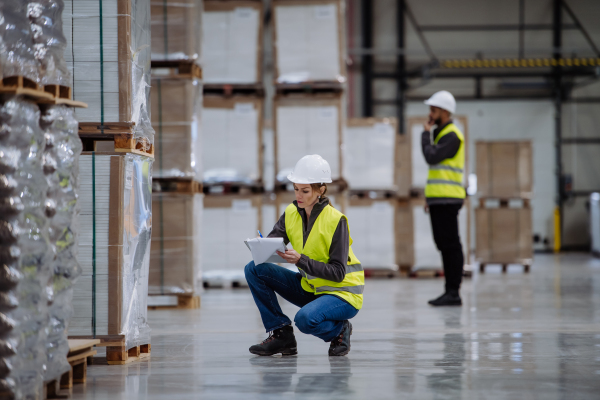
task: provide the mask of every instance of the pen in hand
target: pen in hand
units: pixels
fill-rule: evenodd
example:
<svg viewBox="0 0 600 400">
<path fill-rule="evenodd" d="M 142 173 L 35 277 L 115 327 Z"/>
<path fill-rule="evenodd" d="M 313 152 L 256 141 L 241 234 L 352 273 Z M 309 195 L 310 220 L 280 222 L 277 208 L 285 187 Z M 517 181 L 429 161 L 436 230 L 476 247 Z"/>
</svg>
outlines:
<svg viewBox="0 0 600 400">
<path fill-rule="evenodd" d="M 261 233 L 259 229 L 258 232 L 260 236 L 260 238 L 264 238 L 263 237 Z"/>
</svg>

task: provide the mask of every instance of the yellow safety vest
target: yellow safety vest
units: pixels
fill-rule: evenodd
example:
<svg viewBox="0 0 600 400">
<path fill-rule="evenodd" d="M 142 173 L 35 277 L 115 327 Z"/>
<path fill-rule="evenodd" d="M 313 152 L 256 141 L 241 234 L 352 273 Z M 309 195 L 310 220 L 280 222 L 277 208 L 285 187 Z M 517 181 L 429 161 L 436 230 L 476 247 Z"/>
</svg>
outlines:
<svg viewBox="0 0 600 400">
<path fill-rule="evenodd" d="M 321 212 L 317 218 L 310 232 L 305 245 L 303 239 L 303 225 L 302 218 L 294 204 L 290 204 L 285 211 L 285 223 L 287 236 L 295 251 L 314 260 L 325 263 L 329 262 L 329 251 L 334 234 L 341 218 L 346 216 L 334 208 L 328 205 Z M 359 260 L 355 256 L 351 247 L 352 241 L 350 237 L 348 261 L 346 267 L 346 274 L 344 280 L 339 283 L 311 276 L 299 268 L 300 272 L 303 276 L 301 283 L 304 290 L 318 295 L 327 294 L 338 296 L 346 301 L 358 310 L 362 309 L 364 284 L 364 272 Z"/>
<path fill-rule="evenodd" d="M 434 144 L 437 144 L 442 137 L 451 132 L 455 132 L 460 141 L 460 146 L 454 157 L 446 159 L 439 163 L 429 167 L 429 171 L 427 183 L 425 190 L 425 196 L 429 198 L 456 198 L 465 199 L 466 193 L 463 184 L 463 179 L 465 159 L 464 142 L 464 137 L 462 133 L 455 124 L 449 123 L 435 138 Z"/>
</svg>

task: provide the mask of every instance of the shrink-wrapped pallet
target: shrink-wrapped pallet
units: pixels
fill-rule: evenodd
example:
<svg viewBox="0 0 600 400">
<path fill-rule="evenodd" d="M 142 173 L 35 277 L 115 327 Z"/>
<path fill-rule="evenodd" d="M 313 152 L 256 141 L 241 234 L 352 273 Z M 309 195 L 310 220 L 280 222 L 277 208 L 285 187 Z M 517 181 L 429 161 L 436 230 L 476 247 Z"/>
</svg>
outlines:
<svg viewBox="0 0 600 400">
<path fill-rule="evenodd" d="M 64 0 L 36 0 L 27 2 L 27 15 L 29 19 L 33 39 L 35 54 L 39 66 L 41 81 L 41 85 L 57 85 L 70 86 L 71 82 L 70 76 L 64 56 L 64 52 L 67 46 L 66 38 L 63 33 L 62 16 L 64 5 Z"/>
<path fill-rule="evenodd" d="M 262 39 L 262 1 L 241 0 L 239 1 L 205 1 L 202 19 L 202 51 L 203 79 L 206 84 L 254 84 L 262 81 L 261 61 Z"/>
<path fill-rule="evenodd" d="M 381 190 L 390 191 L 401 197 L 406 197 L 410 196 L 411 178 L 411 158 L 410 135 L 398 135 L 397 123 L 395 119 L 386 118 L 380 119 L 369 118 L 365 119 L 349 119 L 344 134 L 344 176 L 351 190 Z"/>
<path fill-rule="evenodd" d="M 198 292 L 198 284 L 201 280 L 201 267 L 203 194 L 165 193 L 158 192 L 152 194 L 153 224 L 149 279 L 149 295 L 183 294 L 192 295 Z"/>
<path fill-rule="evenodd" d="M 64 105 L 43 107 L 40 122 L 45 138 L 45 147 L 43 159 L 43 168 L 48 186 L 46 202 L 46 214 L 49 219 L 48 230 L 52 258 L 49 265 L 51 273 L 47 288 L 49 296 L 49 318 L 47 330 L 48 334 L 46 345 L 46 361 L 44 381 L 59 379 L 62 374 L 69 371 L 71 367 L 67 359 L 69 348 L 67 332 L 72 313 L 73 282 L 82 272 L 77 260 L 77 194 L 79 182 L 78 162 L 82 147 L 78 134 L 78 125 L 72 109 Z"/>
<path fill-rule="evenodd" d="M 276 97 L 274 102 L 275 136 L 275 165 L 278 182 L 286 182 L 286 176 L 292 170 L 299 159 L 308 154 L 319 154 L 330 164 L 333 181 L 342 178 L 342 156 L 341 149 L 343 116 L 341 95 L 332 94 L 330 95 L 316 95 L 280 96 Z"/>
<path fill-rule="evenodd" d="M 501 198 L 531 198 L 533 187 L 532 147 L 530 141 L 497 141 L 491 142 L 477 141 L 476 146 L 476 167 L 478 195 L 482 197 Z"/>
<path fill-rule="evenodd" d="M 152 60 L 196 60 L 200 58 L 202 6 L 202 0 L 164 0 L 151 2 L 151 54 Z"/>
<path fill-rule="evenodd" d="M 339 0 L 305 0 L 301 1 L 287 0 L 276 0 L 273 4 L 275 71 L 276 83 L 323 82 L 346 82 L 344 34 L 344 3 Z"/>
<path fill-rule="evenodd" d="M 38 83 L 40 78 L 38 64 L 35 51 L 33 33 L 27 15 L 27 8 L 28 2 L 23 0 L 3 0 L 0 5 L 0 79 L 13 76 L 22 76 Z"/>
<path fill-rule="evenodd" d="M 0 395 L 4 398 L 42 398 L 43 368 L 46 361 L 46 329 L 48 321 L 48 299 L 46 288 L 50 275 L 50 251 L 48 239 L 46 196 L 47 186 L 42 166 L 44 143 L 44 136 L 39 127 L 40 112 L 37 106 L 17 97 L 0 102 L 0 238 L 0 336 L 0 364 L 2 371 L 0 378 Z"/>
<path fill-rule="evenodd" d="M 69 329 L 69 336 L 86 336 L 123 335 L 126 348 L 150 343 L 150 329 L 147 322 L 147 298 L 152 214 L 151 203 L 152 158 L 132 154 L 92 153 L 84 152 L 80 158 L 79 227 L 78 260 L 83 272 L 74 287 L 73 300 L 74 314 Z"/>
<path fill-rule="evenodd" d="M 224 182 L 231 182 L 246 185 L 251 185 L 262 180 L 262 110 L 263 102 L 261 98 L 249 96 L 235 96 L 227 98 L 214 96 L 205 96 L 202 111 L 202 155 L 205 184 L 216 184 Z"/>
<path fill-rule="evenodd" d="M 155 133 L 155 161 L 153 174 L 154 178 L 185 178 L 202 181 L 201 142 L 201 132 L 200 128 L 202 105 L 202 89 L 200 81 L 195 79 L 180 79 L 158 78 L 153 77 L 152 81 L 153 89 L 151 93 L 152 103 L 152 122 Z"/>
<path fill-rule="evenodd" d="M 69 45 L 65 52 L 65 58 L 73 76 L 73 99 L 88 103 L 88 108 L 77 109 L 76 116 L 79 122 L 90 122 L 102 124 L 115 123 L 134 124 L 133 130 L 135 138 L 145 138 L 152 144 L 154 135 L 149 118 L 150 70 L 150 0 L 78 0 L 66 2 L 63 14 L 63 25 Z"/>
</svg>

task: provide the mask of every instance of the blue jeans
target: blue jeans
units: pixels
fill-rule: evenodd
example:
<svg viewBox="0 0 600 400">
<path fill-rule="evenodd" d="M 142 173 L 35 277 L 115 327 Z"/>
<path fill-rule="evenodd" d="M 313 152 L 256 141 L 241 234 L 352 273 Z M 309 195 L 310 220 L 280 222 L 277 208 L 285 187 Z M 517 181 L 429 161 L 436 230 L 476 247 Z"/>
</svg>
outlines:
<svg viewBox="0 0 600 400">
<path fill-rule="evenodd" d="M 245 266 L 245 276 L 267 332 L 269 332 L 287 325 L 291 325 L 291 320 L 281 311 L 275 292 L 291 303 L 301 308 L 295 316 L 294 321 L 298 329 L 303 333 L 313 335 L 328 343 L 341 333 L 344 321 L 352 318 L 358 313 L 357 309 L 337 296 L 331 295 L 318 295 L 305 291 L 301 285 L 301 275 L 288 270 L 275 264 L 265 263 L 256 266 L 253 261 Z"/>
</svg>

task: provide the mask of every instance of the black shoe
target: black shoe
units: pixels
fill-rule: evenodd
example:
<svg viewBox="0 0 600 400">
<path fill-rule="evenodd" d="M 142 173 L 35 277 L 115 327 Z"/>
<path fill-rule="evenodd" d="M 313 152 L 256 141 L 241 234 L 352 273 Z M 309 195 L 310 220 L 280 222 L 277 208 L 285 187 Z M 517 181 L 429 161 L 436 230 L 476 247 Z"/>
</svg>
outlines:
<svg viewBox="0 0 600 400">
<path fill-rule="evenodd" d="M 350 351 L 351 346 L 350 341 L 350 337 L 352 333 L 352 325 L 347 319 L 344 323 L 343 329 L 340 334 L 333 339 L 330 344 L 329 352 L 329 356 L 343 356 L 347 355 Z"/>
<path fill-rule="evenodd" d="M 442 295 L 434 300 L 430 300 L 428 303 L 433 306 L 462 306 L 462 301 L 458 293 L 447 292 Z"/>
<path fill-rule="evenodd" d="M 269 337 L 259 344 L 251 346 L 248 350 L 252 353 L 261 356 L 271 356 L 280 353 L 284 356 L 293 355 L 297 355 L 297 343 L 293 331 L 292 325 L 288 325 L 269 333 Z"/>
</svg>

